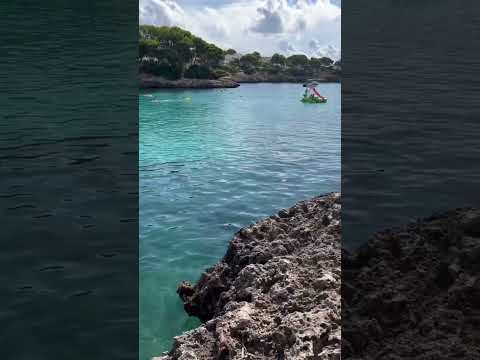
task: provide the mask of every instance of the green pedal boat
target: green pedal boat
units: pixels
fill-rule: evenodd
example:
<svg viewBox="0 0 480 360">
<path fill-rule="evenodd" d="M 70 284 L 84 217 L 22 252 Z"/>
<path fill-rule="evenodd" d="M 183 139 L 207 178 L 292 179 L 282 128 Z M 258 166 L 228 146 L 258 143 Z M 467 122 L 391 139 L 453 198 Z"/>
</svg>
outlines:
<svg viewBox="0 0 480 360">
<path fill-rule="evenodd" d="M 317 91 L 316 86 L 319 84 L 315 82 L 309 82 L 303 85 L 306 89 L 303 96 L 301 100 L 304 103 L 316 104 L 321 103 L 325 103 L 327 102 L 327 98 L 323 96 Z"/>
<path fill-rule="evenodd" d="M 327 101 L 328 100 L 324 97 L 320 98 L 316 96 L 311 95 L 309 96 L 304 96 L 301 100 L 301 102 L 306 103 L 314 104 L 319 103 L 326 103 Z"/>
</svg>

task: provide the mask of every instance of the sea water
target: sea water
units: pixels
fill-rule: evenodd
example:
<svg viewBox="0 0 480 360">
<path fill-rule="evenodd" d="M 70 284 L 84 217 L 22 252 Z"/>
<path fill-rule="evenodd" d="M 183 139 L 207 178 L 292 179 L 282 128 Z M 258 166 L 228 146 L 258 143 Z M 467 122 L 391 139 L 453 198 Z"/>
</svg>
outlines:
<svg viewBox="0 0 480 360">
<path fill-rule="evenodd" d="M 140 359 L 144 360 L 168 350 L 171 346 L 173 337 L 199 325 L 198 320 L 187 316 L 175 291 L 181 280 L 195 282 L 203 271 L 217 262 L 225 253 L 228 242 L 237 230 L 272 214 L 301 200 L 340 189 L 340 125 L 341 103 L 340 84 L 331 83 L 318 85 L 318 91 L 329 99 L 326 104 L 305 104 L 299 101 L 304 90 L 300 84 L 243 84 L 236 89 L 142 91 L 139 95 L 140 149 Z"/>
</svg>

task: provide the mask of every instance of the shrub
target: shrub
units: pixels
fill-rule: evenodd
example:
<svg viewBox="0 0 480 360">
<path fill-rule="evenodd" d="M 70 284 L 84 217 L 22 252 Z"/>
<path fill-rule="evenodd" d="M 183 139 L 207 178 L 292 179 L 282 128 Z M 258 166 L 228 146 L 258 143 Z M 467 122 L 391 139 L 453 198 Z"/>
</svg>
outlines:
<svg viewBox="0 0 480 360">
<path fill-rule="evenodd" d="M 211 70 L 207 67 L 205 66 L 195 65 L 197 64 L 190 66 L 187 70 L 184 75 L 184 77 L 194 79 L 208 79 L 212 77 L 213 77 Z"/>
<path fill-rule="evenodd" d="M 298 68 L 289 68 L 286 72 L 287 74 L 295 76 L 308 76 L 309 72 L 304 69 Z"/>
<path fill-rule="evenodd" d="M 250 75 L 255 73 L 256 72 L 256 68 L 251 66 L 242 66 L 242 69 L 244 73 Z"/>
<path fill-rule="evenodd" d="M 230 75 L 228 72 L 222 69 L 217 69 L 212 71 L 212 76 L 216 79 Z"/>
<path fill-rule="evenodd" d="M 140 62 L 140 71 L 146 73 L 165 78 L 169 80 L 175 80 L 181 78 L 181 67 L 176 65 L 172 65 L 168 63 L 150 59 L 146 60 Z"/>
<path fill-rule="evenodd" d="M 263 70 L 271 74 L 277 74 L 281 71 L 281 67 L 276 65 L 268 65 L 264 67 Z"/>
</svg>

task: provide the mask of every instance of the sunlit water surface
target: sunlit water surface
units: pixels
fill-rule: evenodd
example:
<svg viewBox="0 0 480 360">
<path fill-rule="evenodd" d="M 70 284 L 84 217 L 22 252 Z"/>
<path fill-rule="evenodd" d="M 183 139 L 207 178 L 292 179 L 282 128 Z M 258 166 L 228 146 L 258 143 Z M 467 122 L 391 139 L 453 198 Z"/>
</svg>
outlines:
<svg viewBox="0 0 480 360">
<path fill-rule="evenodd" d="M 245 84 L 235 89 L 201 90 L 168 90 L 140 92 L 140 99 L 140 348 L 142 360 L 170 349 L 173 337 L 197 325 L 197 320 L 186 316 L 175 290 L 181 280 L 196 281 L 204 269 L 214 264 L 224 255 L 228 241 L 238 229 L 302 200 L 327 192 L 340 190 L 340 84 L 322 84 L 317 89 L 328 98 L 327 104 L 304 104 L 299 101 L 303 88 L 298 84 Z"/>
</svg>

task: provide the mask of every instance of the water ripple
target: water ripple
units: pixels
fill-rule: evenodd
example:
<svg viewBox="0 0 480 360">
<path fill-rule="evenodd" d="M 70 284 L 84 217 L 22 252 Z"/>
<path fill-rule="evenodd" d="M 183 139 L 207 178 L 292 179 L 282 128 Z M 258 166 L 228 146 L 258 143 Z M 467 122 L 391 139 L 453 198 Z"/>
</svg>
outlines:
<svg viewBox="0 0 480 360">
<path fill-rule="evenodd" d="M 300 84 L 244 84 L 240 88 L 223 91 L 164 91 L 148 92 L 140 94 L 140 243 L 141 289 L 140 293 L 141 359 L 147 359 L 169 348 L 172 337 L 196 324 L 184 314 L 182 306 L 174 291 L 181 280 L 195 281 L 203 270 L 217 261 L 225 252 L 226 244 L 236 230 L 300 200 L 340 188 L 340 84 L 322 84 L 319 90 L 329 98 L 328 104 L 314 105 L 303 104 L 299 100 L 303 90 Z"/>
</svg>

